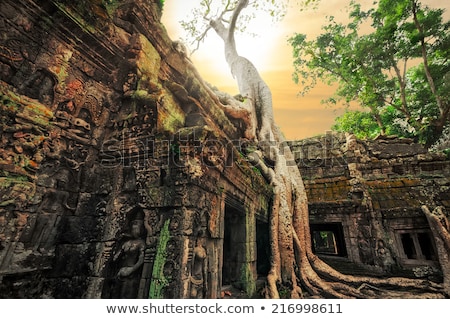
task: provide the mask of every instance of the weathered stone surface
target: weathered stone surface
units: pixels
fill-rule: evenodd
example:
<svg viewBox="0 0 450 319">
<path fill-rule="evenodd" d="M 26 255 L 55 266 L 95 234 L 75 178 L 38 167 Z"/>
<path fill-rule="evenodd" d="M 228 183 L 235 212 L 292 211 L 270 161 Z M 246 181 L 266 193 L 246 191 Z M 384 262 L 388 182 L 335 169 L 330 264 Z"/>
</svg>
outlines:
<svg viewBox="0 0 450 319">
<path fill-rule="evenodd" d="M 325 136 L 308 139 L 291 143 L 296 155 L 296 160 L 304 177 L 309 203 L 311 228 L 324 232 L 332 232 L 342 249 L 334 254 L 347 258 L 349 261 L 363 265 L 368 269 L 382 273 L 400 273 L 414 276 L 421 272 L 412 272 L 417 267 L 427 267 L 434 270 L 433 276 L 440 273 L 438 259 L 428 223 L 421 209 L 422 204 L 431 207 L 441 206 L 450 211 L 449 201 L 450 179 L 450 162 L 444 155 L 429 153 L 420 145 L 409 139 L 400 139 L 392 137 L 380 137 L 372 141 L 361 141 L 350 135 L 329 133 Z"/>
<path fill-rule="evenodd" d="M 161 12 L 158 1 L 41 1 L 8 0 L 0 2 L 0 75 L 1 140 L 0 146 L 0 296 L 32 298 L 215 298 L 220 296 L 223 264 L 240 263 L 237 272 L 226 279 L 252 294 L 256 277 L 256 221 L 267 223 L 271 189 L 240 155 L 239 133 L 225 115 L 189 60 L 177 50 L 159 21 Z M 236 255 L 226 255 L 223 248 L 231 242 L 224 235 L 232 225 L 224 220 L 231 212 L 236 213 L 244 228 Z M 267 228 L 259 237 L 268 238 Z"/>
</svg>

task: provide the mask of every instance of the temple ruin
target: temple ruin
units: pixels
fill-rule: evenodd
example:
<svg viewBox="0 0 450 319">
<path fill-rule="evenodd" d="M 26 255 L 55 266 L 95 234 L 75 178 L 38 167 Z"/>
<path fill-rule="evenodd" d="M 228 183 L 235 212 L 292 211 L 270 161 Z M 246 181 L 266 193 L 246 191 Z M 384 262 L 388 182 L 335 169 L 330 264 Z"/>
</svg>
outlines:
<svg viewBox="0 0 450 319">
<path fill-rule="evenodd" d="M 372 141 L 361 141 L 350 134 L 330 133 L 323 136 L 292 142 L 291 146 L 295 151 L 297 163 L 301 169 L 308 195 L 311 232 L 316 253 L 345 272 L 350 273 L 361 271 L 381 275 L 399 275 L 423 278 L 433 277 L 437 279 L 442 275 L 436 246 L 427 220 L 421 209 L 422 204 L 431 207 L 443 206 L 447 212 L 450 208 L 450 162 L 446 155 L 441 153 L 431 153 L 409 138 L 379 137 Z M 374 242 L 375 237 L 383 239 Z"/>
<path fill-rule="evenodd" d="M 259 279 L 267 275 L 270 260 L 268 215 L 271 207 L 272 189 L 261 173 L 242 156 L 247 141 L 241 137 L 245 128 L 232 124 L 221 109 L 217 98 L 176 42 L 171 40 L 161 22 L 161 2 L 136 0 L 108 1 L 101 5 L 94 1 L 75 1 L 5 0 L 0 3 L 0 108 L 1 112 L 0 171 L 0 298 L 222 298 L 222 286 L 234 287 L 248 297 L 259 296 Z M 441 206 L 450 211 L 450 160 L 442 154 L 431 154 L 410 139 L 380 138 L 374 141 L 360 141 L 349 135 L 327 134 L 322 137 L 292 142 L 304 179 L 308 194 L 312 236 L 316 253 L 327 261 L 350 273 L 358 271 L 382 276 L 396 274 L 441 281 L 442 273 L 437 251 L 426 219 L 420 205 Z M 385 241 L 372 242 L 375 232 Z"/>
</svg>

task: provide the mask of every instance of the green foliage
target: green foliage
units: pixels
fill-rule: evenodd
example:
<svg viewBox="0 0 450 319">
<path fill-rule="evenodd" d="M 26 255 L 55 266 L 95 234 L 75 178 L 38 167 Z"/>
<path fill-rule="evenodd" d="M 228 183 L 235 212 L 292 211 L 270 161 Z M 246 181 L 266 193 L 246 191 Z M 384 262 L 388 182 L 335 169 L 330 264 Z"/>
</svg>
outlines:
<svg viewBox="0 0 450 319">
<path fill-rule="evenodd" d="M 350 129 L 358 132 L 365 129 L 365 136 L 374 135 L 373 121 L 379 126 L 379 132 L 385 133 L 394 132 L 403 136 L 418 136 L 422 142 L 429 145 L 439 138 L 445 125 L 449 122 L 450 62 L 448 58 L 450 51 L 450 22 L 443 22 L 443 10 L 423 7 L 418 0 L 380 0 L 377 8 L 373 7 L 363 12 L 361 5 L 352 1 L 348 8 L 348 23 L 337 22 L 333 16 L 328 17 L 327 24 L 322 27 L 323 33 L 313 40 L 308 40 L 305 34 L 295 34 L 289 41 L 293 48 L 294 63 L 295 71 L 293 77 L 294 81 L 303 85 L 303 95 L 320 81 L 330 84 L 337 84 L 337 91 L 326 101 L 332 105 L 339 101 L 349 102 L 354 101 L 368 110 L 367 114 L 357 113 L 347 115 L 337 120 L 335 127 L 340 130 L 352 123 L 358 126 Z M 355 123 L 357 118 L 364 119 L 364 123 Z M 368 25 L 372 28 L 367 32 Z M 364 25 L 364 32 L 360 31 Z"/>
<path fill-rule="evenodd" d="M 346 111 L 343 115 L 336 118 L 335 122 L 332 126 L 332 130 L 340 132 L 349 132 L 361 139 L 371 139 L 381 134 L 383 129 L 385 135 L 395 135 L 405 137 L 414 137 L 416 136 L 414 128 L 401 116 L 394 107 L 390 106 L 380 110 L 379 116 L 383 125 L 382 129 L 377 122 L 376 116 L 372 113 L 363 111 Z"/>
<path fill-rule="evenodd" d="M 152 277 L 149 292 L 149 299 L 162 299 L 163 297 L 164 288 L 168 285 L 168 280 L 165 276 L 163 271 L 166 260 L 167 254 L 166 248 L 170 237 L 169 229 L 170 219 L 165 221 L 160 233 L 154 264 L 153 266 Z"/>
<path fill-rule="evenodd" d="M 180 145 L 176 142 L 174 142 L 170 144 L 170 149 L 173 155 L 175 156 L 179 156 L 181 153 L 180 149 Z"/>
<path fill-rule="evenodd" d="M 367 112 L 357 111 L 348 111 L 341 116 L 335 119 L 335 123 L 332 127 L 333 130 L 340 132 L 348 132 L 353 133 L 357 137 L 361 139 L 372 138 L 380 134 L 380 128 L 371 114 Z"/>
<path fill-rule="evenodd" d="M 158 5 L 161 11 L 163 10 L 165 0 L 158 0 Z"/>
<path fill-rule="evenodd" d="M 261 172 L 258 167 L 253 166 L 252 169 L 253 172 L 259 176 L 262 176 Z"/>
<path fill-rule="evenodd" d="M 450 159 L 450 148 L 448 149 L 443 150 L 443 153 L 446 155 L 447 159 Z"/>
</svg>

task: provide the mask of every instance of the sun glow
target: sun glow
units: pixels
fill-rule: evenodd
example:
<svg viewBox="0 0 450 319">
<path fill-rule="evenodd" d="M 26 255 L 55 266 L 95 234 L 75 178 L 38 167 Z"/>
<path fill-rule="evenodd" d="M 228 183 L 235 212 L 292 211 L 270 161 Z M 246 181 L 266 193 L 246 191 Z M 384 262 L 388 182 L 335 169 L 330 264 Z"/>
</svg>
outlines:
<svg viewBox="0 0 450 319">
<path fill-rule="evenodd" d="M 278 45 L 274 45 L 279 37 L 280 33 L 280 29 L 266 17 L 262 16 L 257 16 L 248 24 L 247 32 L 254 36 L 250 36 L 247 34 L 237 34 L 236 37 L 237 48 L 240 55 L 246 57 L 254 63 L 258 70 L 263 71 L 269 68 L 270 60 L 271 55 L 276 51 Z"/>
<path fill-rule="evenodd" d="M 246 33 L 236 32 L 236 41 L 238 53 L 247 58 L 255 65 L 260 72 L 270 68 L 270 61 L 276 49 L 276 45 L 270 45 L 270 43 L 275 43 L 279 35 L 279 31 L 266 15 L 260 15 L 251 19 L 246 28 Z M 211 29 L 209 33 L 198 49 L 190 58 L 199 69 L 199 71 L 206 81 L 211 82 L 220 89 L 233 93 L 237 93 L 237 86 L 225 61 L 223 49 L 223 42 Z M 170 36 L 173 40 L 186 39 L 185 33 L 181 26 L 180 21 L 185 20 L 193 8 L 198 5 L 198 1 L 192 0 L 185 0 L 182 5 L 176 1 L 169 1 L 165 3 L 163 14 L 162 21 L 166 27 Z M 170 12 L 170 16 L 165 16 L 164 12 Z"/>
</svg>

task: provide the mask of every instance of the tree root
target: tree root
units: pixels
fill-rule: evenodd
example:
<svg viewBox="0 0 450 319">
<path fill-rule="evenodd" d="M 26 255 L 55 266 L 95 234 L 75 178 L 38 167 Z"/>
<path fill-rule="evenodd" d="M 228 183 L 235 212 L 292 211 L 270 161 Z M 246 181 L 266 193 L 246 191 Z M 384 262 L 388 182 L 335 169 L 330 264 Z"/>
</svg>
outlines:
<svg viewBox="0 0 450 319">
<path fill-rule="evenodd" d="M 267 295 L 271 298 L 280 298 L 279 287 L 290 288 L 290 294 L 282 294 L 294 298 L 305 296 L 299 288 L 304 288 L 311 297 L 342 298 L 444 298 L 449 296 L 449 257 L 448 253 L 450 245 L 448 221 L 442 222 L 442 214 L 432 214 L 423 209 L 438 234 L 442 244 L 440 250 L 448 252 L 444 255 L 447 267 L 441 265 L 444 269 L 444 285 L 424 280 L 393 277 L 389 278 L 377 278 L 365 276 L 353 276 L 340 273 L 318 258 L 312 251 L 307 197 L 301 174 L 290 148 L 286 146 L 284 137 L 274 123 L 272 107 L 272 96 L 269 88 L 251 62 L 238 55 L 234 38 L 235 24 L 240 13 L 248 4 L 248 0 L 238 0 L 236 4 L 228 28 L 224 27 L 222 16 L 212 21 L 210 25 L 223 40 L 225 47 L 225 57 L 233 74 L 237 80 L 240 93 L 247 98 L 246 105 L 241 105 L 225 96 L 228 106 L 223 110 L 231 118 L 240 119 L 245 123 L 247 138 L 259 139 L 261 150 L 248 156 L 252 164 L 258 167 L 274 189 L 272 209 L 269 219 L 270 230 L 271 268 L 267 277 Z M 272 164 L 274 168 L 265 165 L 266 161 Z"/>
<path fill-rule="evenodd" d="M 402 278 L 401 277 L 379 278 L 360 276 L 345 275 L 337 271 L 321 260 L 316 256 L 311 256 L 302 262 L 302 268 L 310 269 L 307 271 L 301 271 L 301 281 L 311 295 L 317 295 L 328 298 L 337 298 L 341 299 L 354 298 L 362 298 L 366 299 L 375 298 L 447 298 L 442 285 L 426 280 Z M 294 235 L 296 244 L 299 245 L 298 237 Z"/>
<path fill-rule="evenodd" d="M 427 206 L 422 206 L 422 210 L 424 213 L 428 221 L 433 234 L 437 249 L 440 263 L 442 269 L 444 280 L 443 279 L 444 291 L 450 296 L 450 223 L 447 217 L 444 213 L 442 207 L 437 207 L 431 212 Z"/>
</svg>

